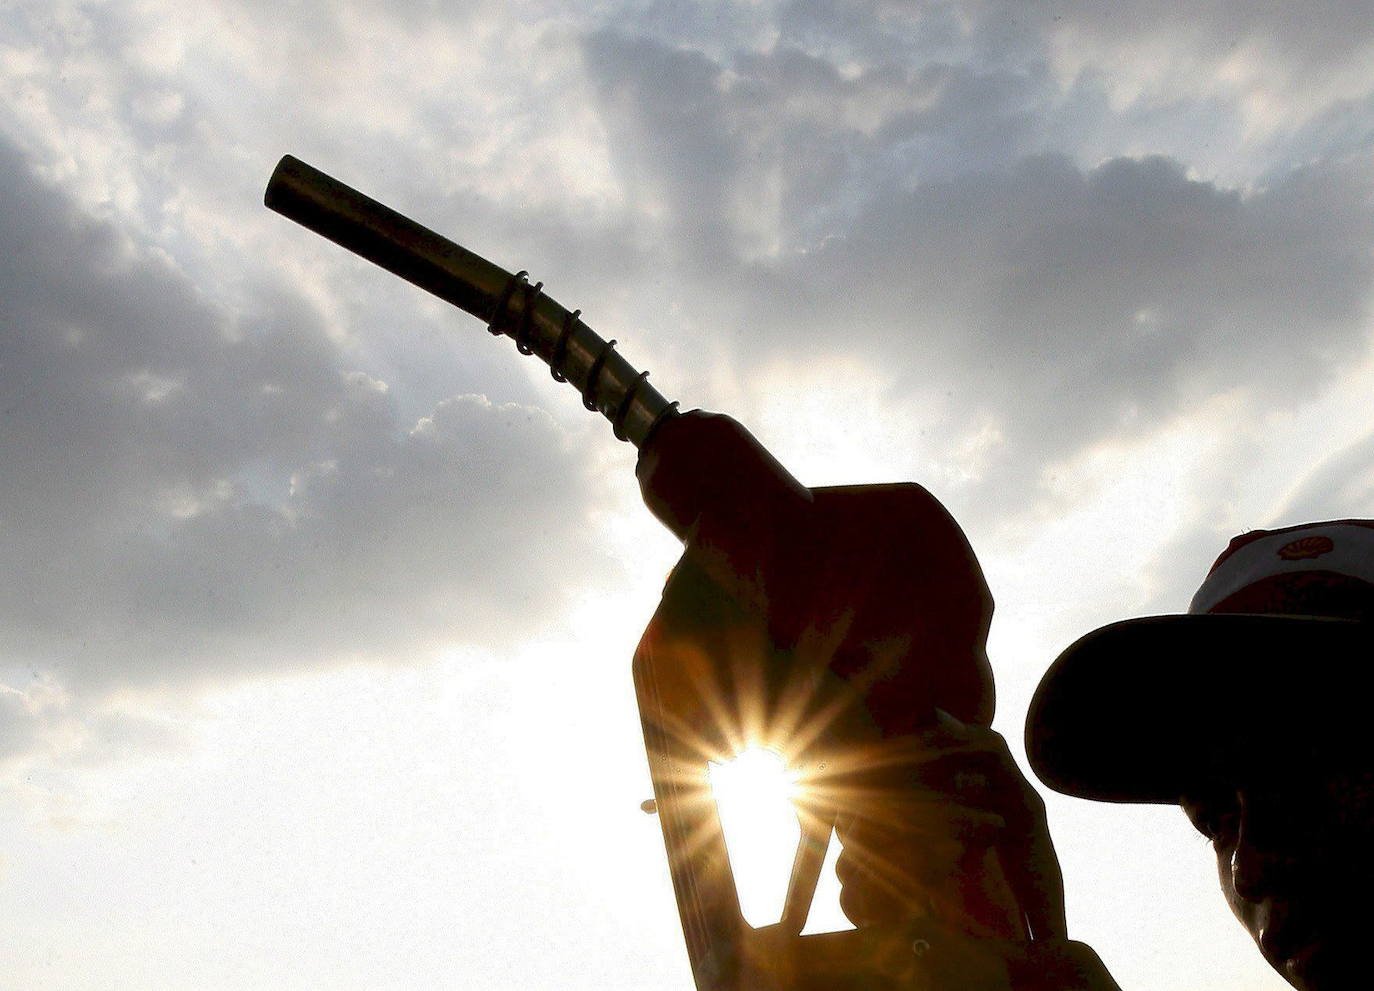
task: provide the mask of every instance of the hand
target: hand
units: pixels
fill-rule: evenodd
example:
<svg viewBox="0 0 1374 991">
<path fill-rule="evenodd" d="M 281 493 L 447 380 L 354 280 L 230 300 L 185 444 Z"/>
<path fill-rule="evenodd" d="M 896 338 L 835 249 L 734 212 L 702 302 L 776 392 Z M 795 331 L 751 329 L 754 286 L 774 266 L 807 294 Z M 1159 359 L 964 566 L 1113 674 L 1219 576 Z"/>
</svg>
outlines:
<svg viewBox="0 0 1374 991">
<path fill-rule="evenodd" d="M 1093 949 L 1086 944 L 1060 938 L 1025 941 L 1006 941 L 975 938 L 947 927 L 929 927 L 912 942 L 911 951 L 916 961 L 906 980 L 888 986 L 894 991 L 1062 991 L 1121 991 Z"/>
<path fill-rule="evenodd" d="M 965 724 L 939 709 L 934 723 L 912 735 L 878 741 L 850 756 L 847 767 L 837 774 L 848 794 L 835 804 L 847 810 L 836 825 L 845 852 L 840 859 L 843 910 L 858 925 L 933 914 L 951 921 L 960 919 L 970 934 L 995 938 L 1063 938 L 1067 933 L 1061 869 L 1049 834 L 1043 800 L 1019 771 L 1002 736 L 989 728 Z"/>
<path fill-rule="evenodd" d="M 1113 981 L 1089 947 L 1068 941 L 1061 870 L 1048 829 L 1044 802 L 1017 767 L 1001 735 L 985 727 L 965 724 L 939 709 L 934 723 L 913 735 L 879 741 L 853 757 L 854 765 L 838 774 L 849 811 L 836 822 L 843 849 L 838 866 L 844 911 L 857 926 L 884 926 L 921 919 L 933 934 L 928 938 L 932 965 L 945 961 L 940 970 L 968 970 L 979 959 L 986 971 L 999 960 L 1006 970 L 1007 987 L 1016 989 L 1115 988 Z"/>
<path fill-rule="evenodd" d="M 749 627 L 766 650 L 788 653 L 787 665 L 817 665 L 852 687 L 884 736 L 908 732 L 937 706 L 963 719 L 986 724 L 992 720 L 995 693 L 984 644 L 994 604 L 973 551 L 957 522 L 928 491 L 912 483 L 806 488 L 789 475 L 740 424 L 726 416 L 694 410 L 664 422 L 641 453 L 636 471 L 647 506 L 688 546 L 676 581 L 665 590 L 665 606 L 671 611 L 676 585 L 709 582 L 730 605 L 735 628 Z M 683 638 L 711 639 L 719 633 L 720 620 L 683 610 L 661 619 L 681 629 Z M 695 610 L 707 596 L 685 591 Z"/>
<path fill-rule="evenodd" d="M 933 933 L 924 942 L 929 945 L 920 948 L 919 966 L 912 981 L 905 982 L 912 991 L 1073 991 L 1120 991 L 1119 987 L 1093 949 L 1086 944 L 1065 939 L 1048 939 L 1025 942 L 1013 941 L 977 940 L 964 934 L 951 932 L 943 936 Z"/>
</svg>

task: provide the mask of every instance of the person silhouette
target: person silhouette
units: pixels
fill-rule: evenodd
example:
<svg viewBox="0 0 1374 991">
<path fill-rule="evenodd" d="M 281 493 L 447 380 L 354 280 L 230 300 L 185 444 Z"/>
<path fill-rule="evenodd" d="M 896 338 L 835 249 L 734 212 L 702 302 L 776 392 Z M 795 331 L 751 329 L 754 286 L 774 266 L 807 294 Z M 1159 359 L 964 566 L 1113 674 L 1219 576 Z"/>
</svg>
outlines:
<svg viewBox="0 0 1374 991">
<path fill-rule="evenodd" d="M 1214 564 L 1185 614 L 1126 620 L 1090 633 L 1065 650 L 1044 675 L 1027 714 L 1026 739 L 1030 765 L 1043 782 L 1060 793 L 1100 801 L 1179 805 L 1214 847 L 1222 894 L 1269 964 L 1294 987 L 1306 991 L 1342 991 L 1367 981 L 1367 926 L 1374 883 L 1374 739 L 1370 708 L 1374 661 L 1374 520 L 1346 519 L 1249 532 L 1235 538 Z"/>
</svg>

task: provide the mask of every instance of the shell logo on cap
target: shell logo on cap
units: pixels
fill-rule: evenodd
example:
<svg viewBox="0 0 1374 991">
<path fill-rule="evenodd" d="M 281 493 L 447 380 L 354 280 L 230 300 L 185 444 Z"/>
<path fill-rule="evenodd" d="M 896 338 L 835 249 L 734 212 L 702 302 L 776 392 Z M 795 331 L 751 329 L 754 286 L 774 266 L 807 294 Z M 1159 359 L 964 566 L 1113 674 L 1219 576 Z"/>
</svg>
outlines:
<svg viewBox="0 0 1374 991">
<path fill-rule="evenodd" d="M 1279 549 L 1276 554 L 1282 559 L 1288 561 L 1317 558 L 1333 550 L 1334 542 L 1328 536 L 1308 536 L 1290 542 Z"/>
</svg>

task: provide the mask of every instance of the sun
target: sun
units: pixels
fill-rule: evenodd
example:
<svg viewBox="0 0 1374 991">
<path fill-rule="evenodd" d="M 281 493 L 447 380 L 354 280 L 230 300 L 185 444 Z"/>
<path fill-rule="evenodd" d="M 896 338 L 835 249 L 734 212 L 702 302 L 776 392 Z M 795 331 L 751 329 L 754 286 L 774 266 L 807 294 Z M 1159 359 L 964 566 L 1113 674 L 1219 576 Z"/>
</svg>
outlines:
<svg viewBox="0 0 1374 991">
<path fill-rule="evenodd" d="M 798 775 L 788 769 L 782 755 L 759 746 L 751 746 L 729 761 L 708 763 L 708 777 L 715 800 L 743 916 L 754 928 L 778 922 L 782 917 L 792 865 L 800 836 L 800 820 L 793 801 L 799 792 Z"/>
<path fill-rule="evenodd" d="M 789 882 L 801 838 L 801 820 L 796 803 L 804 789 L 800 773 L 789 767 L 779 753 L 761 746 L 750 746 L 730 760 L 708 762 L 708 776 L 726 845 L 742 916 L 755 929 L 779 922 L 784 917 Z M 807 914 L 803 935 L 854 929 L 839 907 L 839 885 L 834 868 L 841 849 L 837 836 L 830 829 L 819 881 Z"/>
</svg>

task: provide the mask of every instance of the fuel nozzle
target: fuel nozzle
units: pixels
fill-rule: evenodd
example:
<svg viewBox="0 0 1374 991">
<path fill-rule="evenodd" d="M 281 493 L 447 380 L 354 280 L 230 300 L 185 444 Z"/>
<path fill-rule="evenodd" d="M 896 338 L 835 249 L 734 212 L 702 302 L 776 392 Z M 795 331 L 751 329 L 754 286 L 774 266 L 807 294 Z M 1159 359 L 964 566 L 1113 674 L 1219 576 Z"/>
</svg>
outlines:
<svg viewBox="0 0 1374 991">
<path fill-rule="evenodd" d="M 267 184 L 264 205 L 484 321 L 492 335 L 512 337 L 520 353 L 541 358 L 556 381 L 569 383 L 579 390 L 585 407 L 608 418 L 617 439 L 641 446 L 663 420 L 673 417 L 677 408 L 648 383 L 648 371 L 639 371 L 615 351 L 616 340 L 604 340 L 580 319 L 581 310 L 570 311 L 543 292 L 543 282 L 530 283 L 526 271 L 510 272 L 300 160 L 288 154 L 281 159 Z"/>
</svg>

